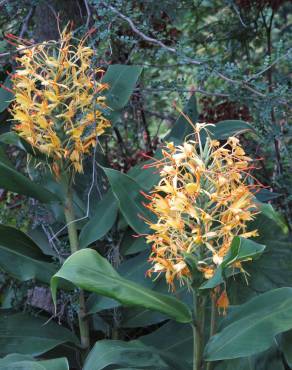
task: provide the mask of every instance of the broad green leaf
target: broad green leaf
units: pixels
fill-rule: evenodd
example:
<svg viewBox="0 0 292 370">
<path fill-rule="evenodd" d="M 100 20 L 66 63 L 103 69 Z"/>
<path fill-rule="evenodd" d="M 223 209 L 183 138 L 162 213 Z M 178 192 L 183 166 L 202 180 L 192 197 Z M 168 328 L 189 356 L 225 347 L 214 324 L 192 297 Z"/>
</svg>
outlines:
<svg viewBox="0 0 292 370">
<path fill-rule="evenodd" d="M 138 340 L 127 342 L 112 340 L 101 340 L 96 343 L 86 360 L 83 370 L 100 370 L 110 368 L 121 368 L 118 366 L 128 366 L 125 368 L 130 369 L 143 369 L 175 370 L 190 370 L 190 366 L 185 362 L 184 358 L 178 358 L 169 353 L 157 350 L 157 348 L 150 345 L 148 346 Z"/>
<path fill-rule="evenodd" d="M 142 251 L 147 250 L 150 252 L 151 248 L 150 247 L 148 243 L 147 245 L 145 238 L 143 237 L 137 237 L 133 236 L 134 231 L 130 229 L 124 236 L 120 246 L 121 255 L 128 256 L 132 254 L 135 254 Z"/>
<path fill-rule="evenodd" d="M 184 116 L 185 115 L 180 114 L 177 120 L 174 124 L 170 132 L 166 135 L 165 140 L 168 141 L 174 140 L 177 143 L 181 143 L 187 135 L 194 133 L 193 132 L 193 128 L 191 125 Z M 197 121 L 198 119 L 198 115 L 197 104 L 195 94 L 192 94 L 188 102 L 183 110 L 184 113 L 194 125 Z"/>
<path fill-rule="evenodd" d="M 38 356 L 48 351 L 62 343 L 70 342 L 78 346 L 78 338 L 71 332 L 67 329 L 59 325 L 52 321 L 48 322 L 47 318 L 34 317 L 27 314 L 20 313 L 16 314 L 10 314 L 0 313 L 0 325 L 1 329 L 0 336 L 0 355 L 3 356 L 14 353 L 28 354 L 34 356 Z"/>
<path fill-rule="evenodd" d="M 51 287 L 54 301 L 56 302 L 56 294 L 59 277 L 69 281 L 75 285 L 85 290 L 91 291 L 101 295 L 116 299 L 124 305 L 144 307 L 165 314 L 174 319 L 180 322 L 186 323 L 192 321 L 191 313 L 187 306 L 173 297 L 155 292 L 120 276 L 114 269 L 110 263 L 96 252 L 88 249 L 84 249 L 75 253 L 67 259 L 59 271 L 53 277 L 51 281 Z"/>
<path fill-rule="evenodd" d="M 226 256 L 226 257 L 222 263 L 223 268 L 231 266 L 236 262 L 242 262 L 256 259 L 264 252 L 265 246 L 257 243 L 250 239 L 247 239 L 240 237 L 235 236 L 233 240 L 229 251 Z"/>
<path fill-rule="evenodd" d="M 292 286 L 292 244 L 288 241 L 266 241 L 266 249 L 260 259 L 246 267 L 251 277 L 249 286 L 257 292 L 264 292 L 279 287 Z"/>
<path fill-rule="evenodd" d="M 36 199 L 41 202 L 46 203 L 56 201 L 60 201 L 56 194 L 54 194 L 43 187 L 35 183 L 28 178 L 17 171 L 6 163 L 0 157 L 0 188 L 31 197 Z"/>
<path fill-rule="evenodd" d="M 154 161 L 155 160 L 151 159 L 147 161 L 146 161 L 141 164 L 135 166 L 130 169 L 127 174 L 132 178 L 140 185 L 142 189 L 149 190 L 156 184 L 159 182 L 160 176 L 159 172 L 154 168 L 144 168 L 144 166 Z M 157 159 L 161 158 L 161 151 L 159 148 L 155 153 L 154 158 Z"/>
<path fill-rule="evenodd" d="M 150 266 L 147 260 L 148 254 L 142 253 L 141 254 L 123 262 L 118 268 L 118 272 L 123 278 L 128 279 L 135 282 L 147 287 L 153 287 L 153 283 L 151 279 L 145 278 L 146 272 Z M 111 309 L 120 306 L 120 303 L 110 298 L 93 294 L 89 298 L 87 302 L 87 313 L 93 313 L 98 312 L 107 309 Z"/>
<path fill-rule="evenodd" d="M 134 366 L 139 369 L 151 369 L 155 368 L 164 369 L 168 369 L 167 364 L 162 360 L 158 354 L 153 351 L 151 347 L 150 348 L 138 341 L 127 342 L 119 341 L 102 340 L 97 342 L 87 357 L 83 370 L 101 370 L 115 365 L 126 366 Z"/>
<path fill-rule="evenodd" d="M 145 199 L 141 193 L 141 186 L 133 179 L 129 176 L 118 171 L 108 168 L 102 167 L 110 183 L 113 192 L 115 196 L 118 201 L 121 212 L 132 229 L 139 233 L 143 234 L 149 230 L 147 225 L 141 217 L 149 220 L 153 220 L 153 214 L 150 213 L 143 204 L 145 201 Z"/>
<path fill-rule="evenodd" d="M 33 228 L 29 228 L 27 232 L 27 236 L 33 240 L 34 242 L 43 253 L 47 256 L 52 256 L 56 258 L 58 258 L 58 254 L 56 250 L 54 248 L 52 244 L 49 240 L 49 237 L 45 232 L 46 229 L 43 229 L 40 225 L 38 226 Z"/>
<path fill-rule="evenodd" d="M 145 309 L 135 308 L 126 308 L 126 307 L 122 309 L 122 319 L 120 323 L 120 327 L 127 328 L 131 328 L 144 327 L 160 323 L 168 319 L 168 317 L 160 313 Z"/>
<path fill-rule="evenodd" d="M 37 149 L 33 147 L 15 132 L 11 131 L 0 135 L 0 142 L 4 144 L 17 146 L 17 147 L 34 156 L 37 156 L 39 160 L 40 159 L 44 159 L 48 160 L 48 157 L 46 156 Z"/>
<path fill-rule="evenodd" d="M 178 323 L 173 321 L 169 321 L 169 322 L 163 325 L 158 329 L 149 334 L 139 337 L 139 340 L 146 345 L 154 347 L 162 353 L 168 353 L 172 355 L 189 363 L 192 363 L 193 357 L 193 335 L 192 331 L 191 326 Z"/>
<path fill-rule="evenodd" d="M 14 94 L 2 87 L 0 87 L 0 113 L 4 111 L 10 104 L 10 103 L 14 97 Z M 7 77 L 3 85 L 7 88 L 10 89 L 11 89 L 12 85 L 11 81 L 9 77 Z"/>
<path fill-rule="evenodd" d="M 151 269 L 151 265 L 148 260 L 149 254 L 147 251 L 141 253 L 134 257 L 128 259 L 122 262 L 118 268 L 118 272 L 123 278 L 131 280 L 146 287 L 152 288 L 155 284 L 151 278 L 145 276 L 150 267 Z"/>
<path fill-rule="evenodd" d="M 281 344 L 280 346 L 283 353 L 285 357 L 285 359 L 288 365 L 292 368 L 292 330 L 286 332 L 281 335 Z"/>
<path fill-rule="evenodd" d="M 230 267 L 236 262 L 243 262 L 257 259 L 261 255 L 265 249 L 265 246 L 254 241 L 250 239 L 246 239 L 241 237 L 234 237 L 229 251 L 224 258 L 223 262 L 221 264 L 217 269 L 213 277 L 201 286 L 200 289 L 211 289 L 222 283 L 224 280 L 224 275 L 227 276 L 227 272 L 226 274 L 224 270 Z"/>
<path fill-rule="evenodd" d="M 32 356 L 19 354 L 9 354 L 0 360 L 0 370 L 69 370 L 69 366 L 68 362 L 66 358 L 59 358 L 47 360 L 35 360 Z"/>
<path fill-rule="evenodd" d="M 142 70 L 142 67 L 131 65 L 121 65 L 118 64 L 114 65 L 110 65 L 107 70 L 102 80 L 103 83 L 109 83 L 109 89 L 106 95 L 106 103 L 111 109 L 109 114 L 109 118 L 113 124 L 118 119 L 120 111 L 124 108 L 128 101 L 134 89 Z"/>
<path fill-rule="evenodd" d="M 92 218 L 85 225 L 82 229 L 80 235 L 80 247 L 83 248 L 87 247 L 90 244 L 103 237 L 110 229 L 114 223 L 116 219 L 118 208 L 117 202 L 112 192 L 110 190 L 98 204 L 94 214 Z"/>
<path fill-rule="evenodd" d="M 273 345 L 275 336 L 292 328 L 292 288 L 279 288 L 265 293 L 254 298 L 239 307 L 227 317 L 227 326 L 220 332 L 211 338 L 207 344 L 205 350 L 205 359 L 209 361 L 238 358 L 252 355 L 268 349 Z"/>
<path fill-rule="evenodd" d="M 281 354 L 275 344 L 271 349 L 270 349 L 259 354 L 248 357 L 230 360 L 226 360 L 219 363 L 215 366 L 215 370 L 285 370 L 285 368 L 281 356 Z"/>
<path fill-rule="evenodd" d="M 282 196 L 282 194 L 274 192 L 269 191 L 271 190 L 265 189 L 261 189 L 260 191 L 256 193 L 256 197 L 259 202 L 267 202 L 275 199 L 281 196 Z"/>
<path fill-rule="evenodd" d="M 212 137 L 219 140 L 223 140 L 229 138 L 227 137 L 238 135 L 248 131 L 253 131 L 254 133 L 254 129 L 251 125 L 244 121 L 240 120 L 223 120 L 225 121 L 220 121 L 216 123 L 213 127 L 211 126 L 207 128 L 210 132 Z"/>
<path fill-rule="evenodd" d="M 26 281 L 31 279 L 35 279 L 45 283 L 49 283 L 52 276 L 57 270 L 56 266 L 52 263 L 48 263 L 49 259 L 43 254 L 41 250 L 34 242 L 31 238 L 21 231 L 11 227 L 0 224 L 0 267 L 10 275 L 22 281 Z"/>
<path fill-rule="evenodd" d="M 259 203 L 258 204 L 260 212 L 258 219 L 259 220 L 264 219 L 264 217 L 267 221 L 265 222 L 269 225 L 266 226 L 270 228 L 273 223 L 278 226 L 281 231 L 284 235 L 288 234 L 288 227 L 283 217 L 279 212 L 275 211 L 275 210 L 271 204 Z M 264 232 L 262 232 L 264 238 L 266 236 L 265 232 L 268 230 L 264 230 Z"/>
</svg>

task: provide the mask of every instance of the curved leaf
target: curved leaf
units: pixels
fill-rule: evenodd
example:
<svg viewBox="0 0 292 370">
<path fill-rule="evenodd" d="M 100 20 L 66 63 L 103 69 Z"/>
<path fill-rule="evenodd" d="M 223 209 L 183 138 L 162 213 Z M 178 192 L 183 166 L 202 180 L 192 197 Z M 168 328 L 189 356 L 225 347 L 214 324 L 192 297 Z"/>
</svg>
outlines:
<svg viewBox="0 0 292 370">
<path fill-rule="evenodd" d="M 8 166 L 0 157 L 0 188 L 31 197 L 36 199 L 44 203 L 52 202 L 61 200 L 57 196 L 43 187 L 35 183 L 26 177 L 10 166 Z"/>
<path fill-rule="evenodd" d="M 0 360 L 0 370 L 69 370 L 69 366 L 68 362 L 66 358 L 60 358 L 47 360 L 43 360 L 37 361 L 32 357 L 28 355 L 16 354 L 10 354 Z"/>
<path fill-rule="evenodd" d="M 117 64 L 109 66 L 102 80 L 103 83 L 109 83 L 109 89 L 106 95 L 106 100 L 107 106 L 111 108 L 109 115 L 109 118 L 113 124 L 118 118 L 119 114 L 122 109 L 127 103 L 133 91 L 139 77 L 142 71 L 142 67 L 131 65 L 122 65 Z"/>
<path fill-rule="evenodd" d="M 158 354 L 153 351 L 151 347 L 149 348 L 138 341 L 126 342 L 121 341 L 101 340 L 96 343 L 86 360 L 83 370 L 102 370 L 112 365 L 129 366 L 134 366 L 139 369 L 151 369 L 155 368 L 164 369 L 168 369 L 167 364 L 160 358 Z"/>
<path fill-rule="evenodd" d="M 171 130 L 167 135 L 165 138 L 168 141 L 174 140 L 175 142 L 180 143 L 183 141 L 186 136 L 193 133 L 193 128 L 191 125 L 184 116 L 185 115 L 180 114 L 178 118 L 174 124 Z M 197 122 L 198 118 L 198 114 L 196 97 L 194 93 L 189 99 L 183 111 L 185 114 L 191 121 L 194 125 Z"/>
<path fill-rule="evenodd" d="M 169 321 L 158 329 L 149 334 L 139 337 L 139 341 L 143 342 L 146 345 L 154 347 L 162 353 L 168 353 L 172 355 L 177 358 L 182 359 L 188 363 L 192 363 L 193 359 L 193 333 L 190 325 L 183 325 L 179 323 L 173 321 Z"/>
<path fill-rule="evenodd" d="M 291 345 L 292 341 L 292 330 L 291 330 L 282 334 L 281 339 L 281 348 L 286 360 L 287 364 L 292 368 L 292 349 Z"/>
<path fill-rule="evenodd" d="M 33 240 L 24 233 L 14 228 L 0 224 L 0 267 L 10 275 L 22 281 L 26 281 L 32 279 L 36 279 L 43 282 L 48 283 L 57 269 L 53 263 L 48 263 L 49 259 L 45 256 L 43 254 L 39 247 L 35 244 Z"/>
<path fill-rule="evenodd" d="M 153 220 L 153 214 L 148 211 L 143 205 L 143 202 L 145 202 L 145 198 L 141 195 L 140 191 L 142 190 L 140 185 L 131 177 L 116 170 L 108 168 L 102 167 L 110 183 L 113 192 L 119 203 L 120 210 L 128 223 L 137 233 L 143 233 L 147 232 L 148 228 L 147 224 L 145 222 L 141 217 L 149 220 Z"/>
<path fill-rule="evenodd" d="M 116 219 L 118 208 L 117 202 L 112 192 L 111 191 L 106 194 L 102 200 L 100 200 L 93 216 L 84 226 L 81 231 L 80 236 L 80 247 L 83 248 L 87 247 L 90 244 L 103 237 L 110 229 L 114 223 Z"/>
<path fill-rule="evenodd" d="M 31 155 L 39 157 L 37 158 L 49 161 L 49 157 L 42 153 L 36 148 L 32 147 L 31 145 L 15 132 L 11 131 L 7 132 L 0 135 L 0 142 L 4 144 L 17 146 L 17 147 Z"/>
<path fill-rule="evenodd" d="M 2 87 L 0 87 L 0 113 L 4 111 L 10 104 L 10 103 L 14 97 L 14 94 L 8 90 Z M 12 85 L 11 80 L 9 77 L 7 77 L 3 85 L 5 87 L 9 89 L 11 89 Z"/>
<path fill-rule="evenodd" d="M 117 366 L 127 366 L 126 369 L 138 369 L 147 369 L 151 370 L 155 369 L 164 370 L 189 370 L 190 368 L 189 364 L 181 357 L 176 357 L 169 353 L 158 350 L 154 346 L 146 345 L 138 340 L 135 340 L 127 342 L 112 340 L 102 340 L 97 342 L 88 356 L 85 362 L 84 370 L 100 370 L 114 367 L 116 370 Z"/>
<path fill-rule="evenodd" d="M 232 243 L 229 251 L 224 258 L 223 262 L 217 269 L 213 277 L 201 286 L 200 289 L 211 289 L 221 284 L 224 280 L 224 274 L 227 275 L 225 272 L 228 268 L 232 268 L 232 265 L 236 262 L 243 262 L 256 259 L 263 253 L 265 249 L 265 245 L 260 244 L 250 239 L 246 239 L 241 237 L 235 236 L 232 241 Z"/>
<path fill-rule="evenodd" d="M 292 329 L 292 288 L 280 288 L 268 292 L 256 297 L 239 307 L 227 318 L 228 322 L 226 327 L 220 332 L 210 339 L 205 349 L 205 359 L 209 361 L 238 358 L 252 355 L 265 350 L 272 346 L 276 335 L 287 330 Z"/>
<path fill-rule="evenodd" d="M 191 312 L 187 306 L 173 297 L 155 292 L 120 276 L 114 269 L 108 261 L 93 250 L 85 249 L 75 253 L 66 260 L 62 267 L 53 277 L 51 281 L 51 287 L 54 301 L 56 302 L 56 292 L 59 278 L 66 279 L 82 289 L 94 292 L 98 294 L 113 298 L 125 305 L 143 307 L 163 313 L 180 322 L 185 323 L 192 321 Z"/>
<path fill-rule="evenodd" d="M 253 127 L 251 125 L 244 121 L 240 120 L 224 120 L 216 123 L 214 127 L 209 127 L 208 129 L 210 132 L 212 137 L 219 140 L 223 140 L 229 138 L 227 137 L 238 135 L 245 132 L 250 131 L 254 131 Z"/>
<path fill-rule="evenodd" d="M 50 350 L 58 345 L 67 342 L 71 342 L 78 346 L 78 338 L 66 328 L 60 326 L 51 320 L 49 323 L 47 318 L 34 317 L 27 314 L 17 313 L 19 314 L 0 314 L 0 355 L 4 356 L 8 354 L 15 353 L 28 354 L 34 356 L 38 356 Z"/>
</svg>

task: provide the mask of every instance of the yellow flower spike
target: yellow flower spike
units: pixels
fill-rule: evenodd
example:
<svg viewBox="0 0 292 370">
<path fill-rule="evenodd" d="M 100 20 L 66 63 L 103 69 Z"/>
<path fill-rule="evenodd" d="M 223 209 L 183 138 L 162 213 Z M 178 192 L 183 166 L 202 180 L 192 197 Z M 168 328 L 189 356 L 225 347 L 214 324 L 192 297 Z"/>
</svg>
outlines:
<svg viewBox="0 0 292 370">
<path fill-rule="evenodd" d="M 196 194 L 198 192 L 199 188 L 199 184 L 195 183 L 191 182 L 193 183 L 190 183 L 186 184 L 185 188 L 187 193 L 188 194 L 192 196 Z"/>
<path fill-rule="evenodd" d="M 108 85 L 94 80 L 94 76 L 102 70 L 90 67 L 93 50 L 85 45 L 85 39 L 77 41 L 66 28 L 60 35 L 60 42 L 45 42 L 27 50 L 20 51 L 21 56 L 16 59 L 19 66 L 12 78 L 15 100 L 11 113 L 15 122 L 14 128 L 19 134 L 23 138 L 39 150 L 52 158 L 51 170 L 58 178 L 61 172 L 71 168 L 73 172 L 82 172 L 83 168 L 82 164 L 84 156 L 90 153 L 92 149 L 96 144 L 97 137 L 103 134 L 110 123 L 99 109 L 94 109 L 94 105 L 106 109 L 105 96 L 95 96 L 108 88 Z M 58 165 L 52 164 L 58 160 Z M 19 44 L 20 49 L 24 46 Z"/>
<path fill-rule="evenodd" d="M 150 274 L 157 272 L 164 273 L 168 284 L 173 288 L 177 279 L 181 285 L 185 282 L 190 282 L 190 272 L 184 264 L 184 257 L 186 253 L 192 253 L 199 262 L 197 268 L 205 279 L 210 279 L 229 251 L 234 236 L 252 237 L 257 235 L 257 230 L 246 232 L 247 222 L 253 219 L 257 212 L 252 191 L 260 186 L 254 180 L 250 182 L 249 168 L 248 164 L 251 159 L 246 156 L 237 138 L 233 137 L 229 138 L 226 144 L 221 147 L 219 142 L 208 138 L 205 142 L 201 137 L 202 129 L 208 134 L 205 124 L 193 125 L 195 129 L 195 140 L 186 140 L 181 146 L 176 146 L 172 143 L 168 143 L 162 151 L 163 158 L 146 167 L 156 167 L 160 172 L 161 181 L 151 192 L 151 196 L 145 196 L 149 201 L 146 207 L 158 217 L 156 222 L 147 222 L 153 233 L 146 236 L 146 241 L 153 246 L 150 260 L 156 267 L 151 269 Z M 224 310 L 228 304 L 228 297 L 223 294 L 218 303 Z M 248 182 L 256 184 L 251 186 Z"/>
</svg>

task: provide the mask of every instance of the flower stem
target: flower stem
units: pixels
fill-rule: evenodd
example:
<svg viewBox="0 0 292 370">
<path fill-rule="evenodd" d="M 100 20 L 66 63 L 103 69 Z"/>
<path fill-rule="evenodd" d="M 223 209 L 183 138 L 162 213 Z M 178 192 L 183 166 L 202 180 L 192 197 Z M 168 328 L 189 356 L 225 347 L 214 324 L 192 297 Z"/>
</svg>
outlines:
<svg viewBox="0 0 292 370">
<path fill-rule="evenodd" d="M 71 254 L 72 254 L 79 250 L 79 243 L 75 220 L 72 196 L 70 189 L 68 189 L 64 211 L 67 227 L 69 239 Z M 85 349 L 89 347 L 90 343 L 89 327 L 88 322 L 86 318 L 85 299 L 83 290 L 80 290 L 79 297 L 79 308 L 78 317 L 80 336 L 81 346 Z"/>
<path fill-rule="evenodd" d="M 200 296 L 196 295 L 195 291 L 193 291 L 193 295 L 194 309 L 195 317 L 194 321 L 192 325 L 194 342 L 193 347 L 194 345 L 193 354 L 193 370 L 201 370 L 203 365 L 203 355 L 204 337 L 205 315 L 205 298 Z"/>
<path fill-rule="evenodd" d="M 211 309 L 210 326 L 210 339 L 216 332 L 216 298 L 215 296 L 211 296 Z M 213 368 L 213 362 L 208 362 L 206 368 L 206 370 L 212 370 Z"/>
</svg>

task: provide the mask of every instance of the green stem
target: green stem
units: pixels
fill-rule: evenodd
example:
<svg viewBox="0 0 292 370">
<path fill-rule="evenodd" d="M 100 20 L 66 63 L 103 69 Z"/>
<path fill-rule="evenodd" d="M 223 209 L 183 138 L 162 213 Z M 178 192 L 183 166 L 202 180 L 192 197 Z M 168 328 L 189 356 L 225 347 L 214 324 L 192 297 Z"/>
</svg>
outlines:
<svg viewBox="0 0 292 370">
<path fill-rule="evenodd" d="M 195 291 L 193 291 L 193 295 L 194 307 L 195 317 L 194 321 L 192 325 L 194 342 L 193 340 L 193 370 L 201 370 L 203 365 L 203 353 L 204 337 L 205 315 L 205 298 L 200 296 L 196 295 Z"/>
<path fill-rule="evenodd" d="M 215 336 L 216 330 L 216 300 L 215 296 L 213 297 L 211 297 L 211 309 L 210 326 L 210 339 L 214 334 Z M 213 362 L 208 362 L 206 368 L 206 370 L 212 370 L 213 368 Z"/>
<path fill-rule="evenodd" d="M 66 201 L 64 211 L 67 227 L 68 233 L 71 252 L 72 254 L 79 250 L 79 243 L 75 220 L 72 196 L 70 188 L 67 193 Z M 85 349 L 89 347 L 90 343 L 89 325 L 86 317 L 86 313 L 84 292 L 80 289 L 79 298 L 79 308 L 78 317 L 80 336 L 81 346 Z"/>
</svg>

